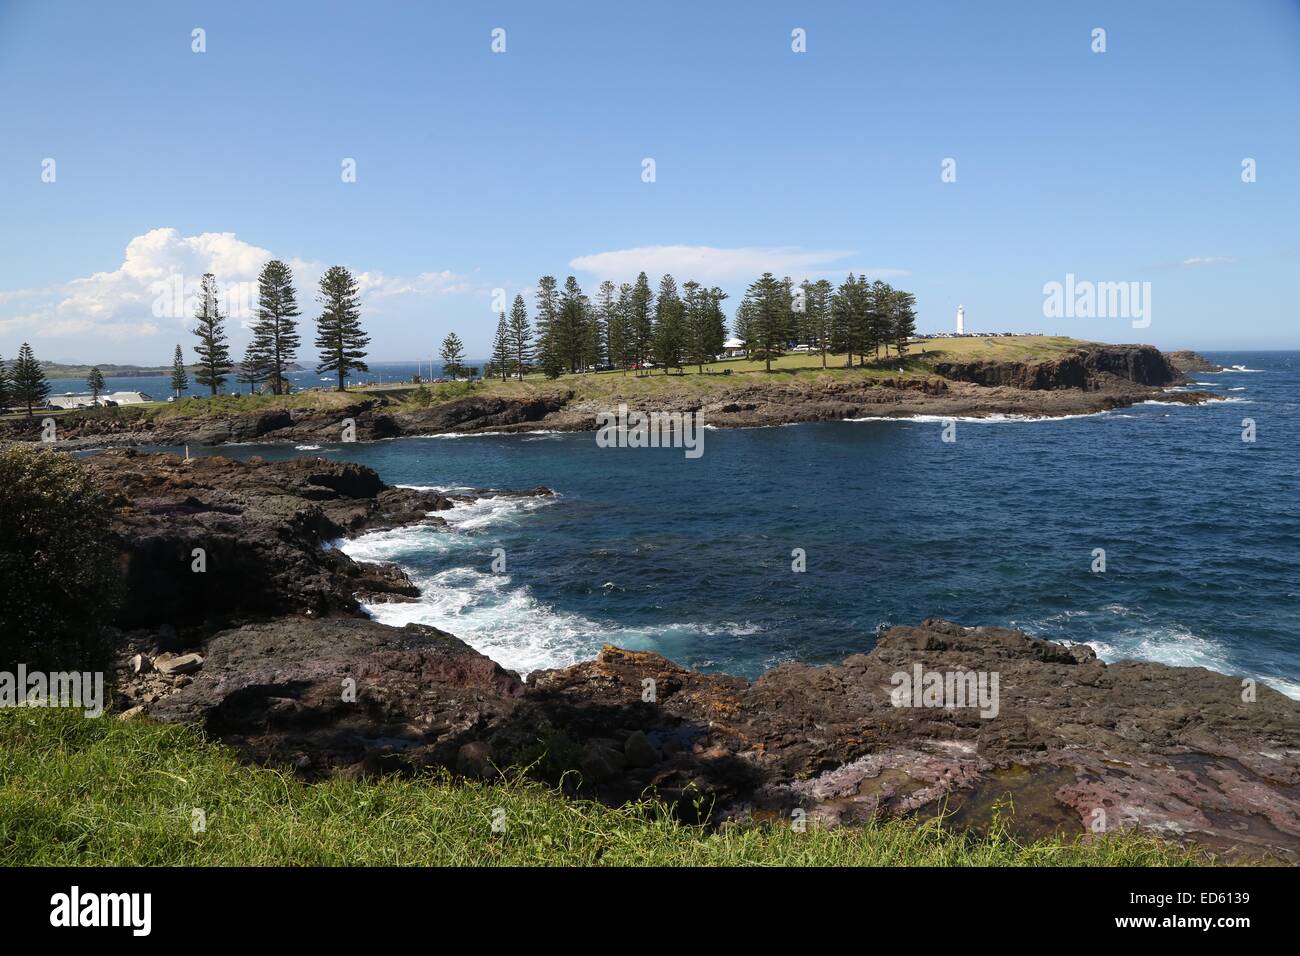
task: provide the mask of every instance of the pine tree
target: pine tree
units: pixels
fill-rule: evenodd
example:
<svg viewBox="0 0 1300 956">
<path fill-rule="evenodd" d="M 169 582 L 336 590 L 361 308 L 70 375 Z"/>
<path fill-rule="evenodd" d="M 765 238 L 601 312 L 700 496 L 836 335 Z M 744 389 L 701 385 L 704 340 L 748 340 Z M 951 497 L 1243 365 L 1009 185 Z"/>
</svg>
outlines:
<svg viewBox="0 0 1300 956">
<path fill-rule="evenodd" d="M 705 356 L 703 340 L 699 334 L 703 327 L 702 317 L 704 310 L 703 293 L 699 283 L 689 279 L 682 287 L 683 323 L 683 359 L 688 364 L 696 364 L 698 372 L 702 373 L 702 362 L 709 360 L 712 356 Z"/>
<path fill-rule="evenodd" d="M 630 323 L 632 287 L 631 283 L 622 283 L 618 288 L 617 296 L 613 304 L 607 323 L 607 344 L 609 363 L 616 368 L 626 369 L 630 366 L 632 353 Z"/>
<path fill-rule="evenodd" d="M 915 333 L 915 295 L 909 292 L 895 291 L 893 296 L 891 324 L 891 333 L 897 351 L 900 357 L 906 354 L 909 340 Z"/>
<path fill-rule="evenodd" d="M 820 351 L 823 369 L 827 364 L 827 351 L 830 345 L 832 323 L 831 318 L 831 299 L 834 289 L 828 280 L 822 279 L 814 283 L 806 280 L 800 285 L 804 293 L 805 307 L 801 322 L 800 337 L 802 341 Z"/>
<path fill-rule="evenodd" d="M 320 352 L 320 362 L 316 372 L 334 371 L 338 378 L 337 391 L 345 391 L 346 378 L 350 371 L 369 371 L 364 360 L 369 337 L 362 329 L 360 321 L 359 291 L 356 281 L 350 272 L 343 266 L 331 266 L 320 280 L 318 301 L 322 302 L 322 312 L 317 321 L 316 345 Z"/>
<path fill-rule="evenodd" d="M 250 394 L 256 394 L 258 384 L 272 376 L 272 363 L 266 352 L 263 351 L 258 339 L 254 338 L 247 346 L 237 376 L 238 381 L 249 385 Z"/>
<path fill-rule="evenodd" d="M 715 357 L 723 351 L 727 337 L 726 317 L 721 304 L 729 296 L 717 286 L 710 288 L 705 295 L 705 313 L 702 320 L 704 324 L 704 352 L 711 357 Z"/>
<path fill-rule="evenodd" d="M 629 301 L 630 309 L 628 317 L 630 343 L 632 348 L 632 359 L 634 367 L 641 368 L 652 353 L 653 335 L 653 297 L 646 273 L 641 271 L 633 287 Z"/>
<path fill-rule="evenodd" d="M 597 354 L 596 366 L 615 365 L 613 341 L 621 336 L 618 297 L 618 289 L 612 281 L 604 280 L 598 289 L 593 317 L 596 328 L 595 342 Z"/>
<path fill-rule="evenodd" d="M 859 356 L 860 364 L 865 364 L 866 353 L 874 347 L 872 316 L 872 290 L 865 277 L 856 277 L 851 272 L 846 280 L 833 295 L 831 305 L 831 350 L 837 352 L 843 350 L 846 354 L 846 367 L 852 367 L 855 353 Z"/>
<path fill-rule="evenodd" d="M 229 351 L 224 330 L 224 317 L 221 313 L 215 278 L 210 272 L 202 277 L 199 301 L 196 312 L 197 325 L 192 331 L 199 339 L 199 343 L 195 348 L 199 367 L 195 377 L 198 384 L 209 387 L 213 396 L 217 395 L 232 367 Z"/>
<path fill-rule="evenodd" d="M 492 363 L 493 371 L 498 374 L 503 382 L 509 378 L 511 359 L 511 351 L 510 334 L 505 312 L 500 313 L 494 344 Z"/>
<path fill-rule="evenodd" d="M 748 287 L 746 294 L 749 304 L 746 317 L 748 337 L 746 341 L 750 348 L 750 354 L 753 358 L 755 346 L 766 362 L 766 371 L 771 372 L 771 361 L 774 353 L 779 353 L 788 327 L 790 311 L 789 297 L 785 286 L 770 273 L 765 273 Z"/>
<path fill-rule="evenodd" d="M 849 291 L 852 287 L 853 277 L 851 273 L 848 280 L 838 287 L 832 295 L 830 308 L 831 314 L 829 344 L 830 351 L 834 353 L 845 353 L 845 367 L 851 367 L 853 355 L 853 344 L 851 332 L 852 323 L 850 314 L 851 306 Z"/>
<path fill-rule="evenodd" d="M 735 335 L 744 345 L 746 352 L 749 352 L 753 339 L 753 315 L 754 311 L 752 302 L 747 296 L 739 303 L 735 315 Z"/>
<path fill-rule="evenodd" d="M 575 277 L 569 275 L 559 298 L 558 317 L 552 328 L 558 352 L 563 363 L 571 373 L 585 369 L 590 343 L 588 302 Z"/>
<path fill-rule="evenodd" d="M 653 353 L 657 362 L 663 365 L 666 375 L 669 368 L 680 368 L 682 364 L 684 313 L 685 307 L 678 293 L 674 277 L 666 274 L 661 279 L 654 314 L 652 338 Z"/>
<path fill-rule="evenodd" d="M 0 413 L 3 413 L 9 406 L 11 399 L 13 386 L 10 376 L 9 370 L 1 356 L 0 359 Z"/>
<path fill-rule="evenodd" d="M 559 295 L 557 283 L 553 276 L 543 276 L 539 281 L 535 296 L 536 316 L 535 320 L 537 360 L 544 370 L 562 368 L 562 359 L 558 343 Z M 547 377 L 559 377 L 554 374 Z"/>
<path fill-rule="evenodd" d="M 464 377 L 466 370 L 464 363 L 464 350 L 462 342 L 454 332 L 450 332 L 445 337 L 441 345 L 440 354 L 444 375 L 456 379 Z"/>
<path fill-rule="evenodd" d="M 49 394 L 49 386 L 39 362 L 35 358 L 28 343 L 23 342 L 12 368 L 12 393 L 16 404 L 25 405 L 30 417 L 34 406 L 45 404 Z"/>
<path fill-rule="evenodd" d="M 88 375 L 87 382 L 87 387 L 92 395 L 92 405 L 98 405 L 99 394 L 106 389 L 106 384 L 101 371 L 98 367 L 92 367 Z"/>
<path fill-rule="evenodd" d="M 784 326 L 782 332 L 782 345 L 799 343 L 806 304 L 801 297 L 796 295 L 796 288 L 792 278 L 786 275 L 781 281 L 787 307 Z"/>
<path fill-rule="evenodd" d="M 188 390 L 189 378 L 184 364 L 181 346 L 177 344 L 175 348 L 171 377 L 171 387 L 175 398 L 179 399 L 182 393 Z"/>
<path fill-rule="evenodd" d="M 517 295 L 512 306 L 510 322 L 510 338 L 512 352 L 518 379 L 522 380 L 524 372 L 531 358 L 532 346 L 531 348 L 532 331 L 529 324 L 525 301 L 522 295 Z"/>
<path fill-rule="evenodd" d="M 869 310 L 868 340 L 878 356 L 882 344 L 888 356 L 888 347 L 892 339 L 892 301 L 894 290 L 886 283 L 877 279 L 871 286 L 868 296 Z M 862 280 L 865 286 L 865 276 Z"/>
<path fill-rule="evenodd" d="M 721 301 L 727 296 L 718 288 L 705 289 L 693 281 L 689 281 L 683 285 L 684 295 L 685 318 L 684 327 L 685 359 L 690 364 L 696 364 L 698 372 L 703 373 L 702 364 L 712 361 L 722 350 L 726 335 L 725 318 L 721 308 Z"/>
<path fill-rule="evenodd" d="M 295 320 L 300 314 L 292 281 L 292 274 L 287 264 L 279 260 L 271 260 L 263 268 L 258 279 L 258 303 L 252 328 L 256 351 L 264 357 L 267 374 L 273 393 L 277 395 L 288 393 L 288 385 L 285 375 L 287 368 L 294 360 L 300 341 Z"/>
</svg>

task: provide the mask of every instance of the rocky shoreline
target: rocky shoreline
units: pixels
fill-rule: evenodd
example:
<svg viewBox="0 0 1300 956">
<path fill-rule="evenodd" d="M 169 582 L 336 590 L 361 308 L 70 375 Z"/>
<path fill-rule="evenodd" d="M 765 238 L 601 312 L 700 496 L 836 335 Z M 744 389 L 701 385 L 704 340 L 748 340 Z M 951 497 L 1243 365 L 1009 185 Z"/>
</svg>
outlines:
<svg viewBox="0 0 1300 956">
<path fill-rule="evenodd" d="M 1300 704 L 1263 685 L 1245 691 L 1242 680 L 1201 669 L 1129 662 L 1105 665 L 1088 647 L 1057 644 L 1006 628 L 968 627 L 937 619 L 890 630 L 836 666 L 781 665 L 756 680 L 690 671 L 656 654 L 606 647 L 594 661 L 519 677 L 448 633 L 424 626 L 388 627 L 366 617 L 359 601 L 409 600 L 418 592 L 400 568 L 353 561 L 329 544 L 350 534 L 417 523 L 440 525 L 455 496 L 388 487 L 367 467 L 316 459 L 273 463 L 146 454 L 126 449 L 89 457 L 82 465 L 113 501 L 113 532 L 123 571 L 124 600 L 115 625 L 121 650 L 120 715 L 197 723 L 253 761 L 292 766 L 306 781 L 335 773 L 352 776 L 446 767 L 463 776 L 488 779 L 509 766 L 523 766 L 576 794 L 616 804 L 652 793 L 676 805 L 682 817 L 720 823 L 806 818 L 830 825 L 850 825 L 885 815 L 950 813 L 954 824 L 979 828 L 1009 803 L 1013 830 L 1026 836 L 1133 829 L 1198 843 L 1236 858 L 1300 860 Z M 997 716 L 962 707 L 894 706 L 895 676 L 921 671 L 999 675 Z M 541 487 L 522 492 L 476 491 L 459 497 L 551 493 Z M 193 571 L 194 549 L 205 549 L 205 571 Z"/>
<path fill-rule="evenodd" d="M 55 447 L 66 449 L 135 446 L 215 446 L 233 443 L 317 444 L 340 441 L 345 422 L 350 421 L 358 441 L 457 433 L 595 430 L 597 417 L 623 401 L 644 411 L 699 413 L 705 424 L 718 428 L 751 427 L 864 418 L 1025 416 L 1058 417 L 1094 414 L 1152 399 L 1197 405 L 1220 397 L 1208 392 L 1165 390 L 1187 382 L 1181 367 L 1152 346 L 1083 345 L 1053 359 L 1019 362 L 952 362 L 935 364 L 935 374 L 923 377 L 903 375 L 849 381 L 786 375 L 755 381 L 753 376 L 737 376 L 737 383 L 705 390 L 679 385 L 656 392 L 650 409 L 647 397 L 628 386 L 597 399 L 579 397 L 572 388 L 544 387 L 531 397 L 471 396 L 412 411 L 395 409 L 380 398 L 361 398 L 327 411 L 299 408 L 279 408 L 225 417 L 161 418 L 120 408 L 111 416 L 61 418 Z M 40 417 L 7 422 L 0 436 L 20 440 L 40 440 Z M 1194 353 L 1174 353 L 1188 370 L 1195 370 Z"/>
</svg>

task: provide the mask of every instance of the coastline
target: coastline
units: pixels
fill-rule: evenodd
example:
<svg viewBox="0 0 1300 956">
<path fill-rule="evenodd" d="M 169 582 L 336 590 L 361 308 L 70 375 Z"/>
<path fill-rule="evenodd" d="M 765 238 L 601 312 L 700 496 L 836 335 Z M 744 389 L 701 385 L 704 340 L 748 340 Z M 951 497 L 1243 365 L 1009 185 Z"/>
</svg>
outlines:
<svg viewBox="0 0 1300 956">
<path fill-rule="evenodd" d="M 1295 859 L 1300 847 L 1300 802 L 1288 793 L 1300 777 L 1300 704 L 1264 686 L 1250 706 L 1241 701 L 1241 681 L 1206 670 L 1135 662 L 1103 664 L 1088 647 L 1054 644 L 1008 628 L 971 628 L 938 619 L 889 631 L 871 649 L 831 666 L 781 665 L 755 680 L 689 671 L 654 653 L 605 648 L 595 660 L 518 677 L 448 633 L 419 624 L 396 628 L 366 618 L 356 601 L 412 601 L 418 593 L 402 568 L 358 562 L 321 544 L 336 537 L 420 523 L 442 528 L 456 495 L 386 486 L 370 468 L 306 458 L 272 464 L 115 451 L 87 463 L 119 504 L 115 526 L 137 587 L 148 581 L 124 635 L 126 704 L 163 721 L 199 722 L 253 761 L 292 765 L 302 777 L 406 772 L 435 765 L 475 779 L 540 756 L 537 740 L 549 740 L 543 776 L 554 781 L 573 769 L 583 777 L 576 794 L 619 805 L 651 788 L 685 813 L 705 798 L 715 821 L 759 821 L 800 808 L 822 824 L 851 825 L 886 816 L 955 810 L 957 824 L 980 827 L 1007 791 L 1025 808 L 1024 834 L 1088 832 L 1100 807 L 1114 824 L 1242 853 Z M 248 552 L 230 589 L 209 577 L 203 592 L 224 595 L 218 605 L 193 608 L 187 624 L 150 599 L 168 555 L 213 538 L 216 514 L 227 515 L 232 554 Z M 1001 713 L 990 721 L 972 712 L 891 707 L 889 675 L 915 667 L 1002 674 Z M 359 707 L 338 701 L 339 681 L 356 678 Z M 200 662 L 175 675 L 159 673 L 193 652 Z M 462 502 L 503 494 L 548 494 L 476 490 L 459 494 Z M 658 689 L 653 703 L 641 699 L 646 679 Z"/>
<path fill-rule="evenodd" d="M 1150 346 L 1080 345 L 1051 358 L 1021 361 L 936 362 L 931 369 L 893 374 L 845 369 L 813 369 L 790 373 L 696 376 L 605 377 L 596 381 L 521 384 L 485 382 L 478 391 L 420 408 L 391 395 L 348 393 L 319 408 L 271 399 L 250 411 L 162 416 L 125 407 L 97 415 L 58 418 L 54 447 L 63 450 L 138 446 L 215 446 L 244 443 L 307 445 L 338 441 L 350 424 L 354 440 L 546 431 L 595 431 L 599 415 L 624 403 L 643 412 L 693 414 L 709 428 L 744 428 L 815 422 L 874 419 L 946 420 L 1015 418 L 1024 420 L 1064 418 L 1095 414 L 1153 400 L 1190 405 L 1223 399 L 1213 392 L 1185 390 L 1189 381 L 1183 368 L 1199 370 L 1212 365 L 1193 353 L 1173 353 L 1179 363 Z M 0 423 L 0 438 L 34 441 L 41 438 L 41 416 Z"/>
</svg>

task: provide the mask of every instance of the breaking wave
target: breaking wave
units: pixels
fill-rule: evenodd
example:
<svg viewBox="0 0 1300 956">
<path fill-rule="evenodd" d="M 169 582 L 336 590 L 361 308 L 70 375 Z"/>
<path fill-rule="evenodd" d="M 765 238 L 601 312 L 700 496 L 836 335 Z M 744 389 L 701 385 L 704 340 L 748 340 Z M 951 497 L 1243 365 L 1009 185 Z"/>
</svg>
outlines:
<svg viewBox="0 0 1300 956">
<path fill-rule="evenodd" d="M 516 583 L 510 574 L 489 571 L 494 537 L 483 532 L 519 525 L 530 514 L 555 502 L 555 497 L 501 497 L 458 503 L 453 509 L 435 513 L 446 520 L 449 527 L 417 526 L 368 533 L 338 546 L 355 560 L 392 562 L 403 566 L 422 593 L 417 601 L 369 604 L 364 609 L 376 621 L 398 627 L 411 623 L 430 625 L 453 634 L 506 668 L 525 675 L 534 670 L 566 666 L 595 657 L 606 642 L 633 649 L 665 649 L 677 640 L 700 636 L 742 638 L 759 632 L 762 627 L 751 622 L 676 623 L 652 627 L 623 626 L 558 609 L 536 598 L 528 586 Z M 454 566 L 420 572 L 417 567 L 450 562 Z M 464 489 L 418 486 L 425 490 L 451 491 Z M 465 565 L 471 559 L 480 567 Z"/>
<path fill-rule="evenodd" d="M 1068 643 L 1083 643 L 1093 648 L 1100 659 L 1108 663 L 1126 660 L 1144 661 L 1178 667 L 1200 667 L 1225 674 L 1252 677 L 1273 687 L 1289 697 L 1300 700 L 1300 684 L 1273 674 L 1249 673 L 1234 657 L 1230 649 L 1219 641 L 1196 634 L 1182 624 L 1156 621 L 1151 615 L 1116 604 L 1110 604 L 1093 611 L 1065 611 L 1040 620 L 1011 624 L 1044 639 L 1059 640 L 1060 626 L 1068 622 L 1072 631 L 1091 630 L 1096 636 Z"/>
</svg>

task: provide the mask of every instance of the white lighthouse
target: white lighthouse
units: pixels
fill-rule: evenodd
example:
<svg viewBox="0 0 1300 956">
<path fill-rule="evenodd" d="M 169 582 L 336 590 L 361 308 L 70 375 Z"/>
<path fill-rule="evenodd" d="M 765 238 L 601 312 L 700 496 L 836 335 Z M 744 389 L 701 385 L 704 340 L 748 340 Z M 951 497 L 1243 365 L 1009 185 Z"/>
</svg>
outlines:
<svg viewBox="0 0 1300 956">
<path fill-rule="evenodd" d="M 957 310 L 956 319 L 956 334 L 960 335 L 964 334 L 964 317 L 965 313 L 964 309 L 964 305 L 959 305 Z"/>
</svg>

